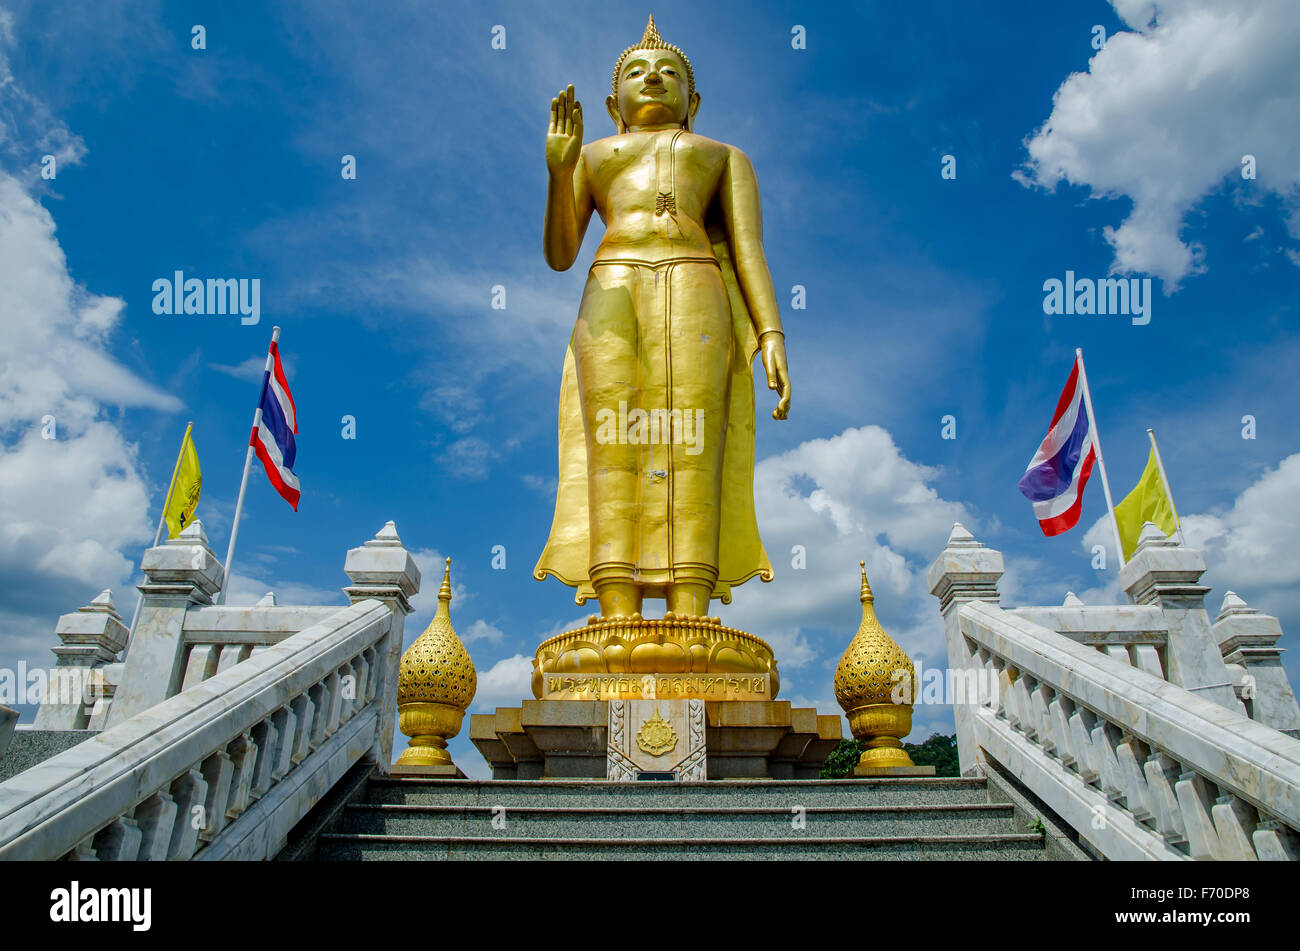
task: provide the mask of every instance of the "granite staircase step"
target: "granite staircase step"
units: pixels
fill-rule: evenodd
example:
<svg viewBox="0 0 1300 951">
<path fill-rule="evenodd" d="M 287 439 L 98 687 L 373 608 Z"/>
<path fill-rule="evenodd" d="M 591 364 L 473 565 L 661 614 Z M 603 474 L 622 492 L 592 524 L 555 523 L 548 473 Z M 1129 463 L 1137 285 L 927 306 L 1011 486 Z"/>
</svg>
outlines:
<svg viewBox="0 0 1300 951">
<path fill-rule="evenodd" d="M 537 839 L 502 837 L 407 837 L 328 834 L 322 837 L 320 859 L 332 861 L 523 860 L 764 860 L 1036 860 L 1043 857 L 1043 835 L 1030 833 L 1001 835 L 807 838 L 799 840 L 722 838 L 662 839 Z"/>
<path fill-rule="evenodd" d="M 687 839 L 701 837 L 726 838 L 891 837 L 918 835 L 976 835 L 1009 832 L 1013 809 L 1012 805 L 964 804 L 930 806 L 794 807 L 788 809 L 759 807 L 548 807 L 428 806 L 366 803 L 348 806 L 344 831 L 371 835 L 449 837 L 508 835 L 515 838 Z"/>
<path fill-rule="evenodd" d="M 1015 829 L 1012 805 L 991 803 L 983 779 L 894 779 L 870 781 L 715 781 L 704 783 L 650 782 L 615 784 L 586 780 L 526 781 L 427 780 L 408 778 L 371 778 L 360 797 L 344 806 L 337 830 L 320 834 L 318 855 L 321 860 L 618 859 L 652 860 L 691 859 L 1042 859 L 1044 835 Z"/>
<path fill-rule="evenodd" d="M 485 805 L 562 807 L 596 805 L 686 807 L 762 806 L 787 809 L 795 805 L 824 807 L 959 804 L 988 804 L 985 779 L 957 778 L 909 778 L 870 780 L 716 780 L 701 782 L 668 782 L 648 781 L 615 784 L 593 780 L 527 780 L 491 781 L 424 779 L 388 777 L 369 780 L 367 802 L 418 805 Z"/>
</svg>

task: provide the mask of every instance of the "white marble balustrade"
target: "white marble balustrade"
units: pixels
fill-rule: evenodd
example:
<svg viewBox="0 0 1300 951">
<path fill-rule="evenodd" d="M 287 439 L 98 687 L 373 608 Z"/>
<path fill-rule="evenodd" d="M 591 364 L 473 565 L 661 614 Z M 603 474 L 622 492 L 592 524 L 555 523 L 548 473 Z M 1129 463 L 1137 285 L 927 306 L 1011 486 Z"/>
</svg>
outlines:
<svg viewBox="0 0 1300 951">
<path fill-rule="evenodd" d="M 1059 607 L 1002 608 L 998 585 L 1005 567 L 1001 553 L 982 544 L 958 523 L 926 577 L 944 620 L 949 667 L 983 685 L 978 701 L 954 704 L 960 766 L 964 775 L 978 775 L 985 764 L 996 762 L 1065 821 L 1097 854 L 1110 859 L 1300 860 L 1300 710 L 1278 659 L 1281 626 L 1231 594 L 1213 626 L 1205 609 L 1204 557 L 1148 525 L 1118 578 L 1130 604 L 1091 606 L 1069 594 Z"/>
<path fill-rule="evenodd" d="M 391 718 L 391 709 L 383 709 L 384 665 L 402 631 L 389 605 L 369 597 L 351 606 L 330 609 L 329 616 L 104 732 L 0 784 L 0 859 L 258 859 L 272 857 L 282 846 L 289 831 L 348 768 L 377 747 L 382 722 Z"/>
<path fill-rule="evenodd" d="M 970 720 L 974 746 L 1009 769 L 1104 856 L 1113 859 L 1300 860 L 1300 741 L 1146 672 L 989 603 L 976 600 L 961 606 L 959 625 L 972 666 L 1002 688 L 982 696 Z"/>
<path fill-rule="evenodd" d="M 181 691 L 224 671 L 307 627 L 326 619 L 338 611 L 338 606 L 275 606 L 273 602 L 266 606 L 240 607 L 205 607 L 193 608 L 185 612 L 183 624 L 183 671 Z"/>
<path fill-rule="evenodd" d="M 1057 607 L 1024 607 L 1009 609 L 1009 613 L 1019 616 L 1108 655 L 1121 663 L 1129 664 L 1166 680 L 1164 661 L 1169 632 L 1162 610 L 1155 605 L 1085 605 L 1071 594 L 1064 605 Z"/>
</svg>

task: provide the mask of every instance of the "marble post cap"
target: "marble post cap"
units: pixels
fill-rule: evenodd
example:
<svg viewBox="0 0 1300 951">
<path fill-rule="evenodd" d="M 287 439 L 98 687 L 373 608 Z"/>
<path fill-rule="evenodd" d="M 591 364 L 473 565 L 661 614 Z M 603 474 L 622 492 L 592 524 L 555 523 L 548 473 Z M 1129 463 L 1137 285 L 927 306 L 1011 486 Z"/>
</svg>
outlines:
<svg viewBox="0 0 1300 951">
<path fill-rule="evenodd" d="M 117 610 L 112 595 L 111 589 L 106 588 L 87 605 L 77 610 L 84 612 L 108 613 L 117 616 Z"/>
<path fill-rule="evenodd" d="M 385 546 L 398 547 L 402 546 L 402 542 L 396 529 L 394 521 L 388 520 L 385 524 L 376 534 L 374 538 L 364 543 L 368 546 Z"/>
<path fill-rule="evenodd" d="M 122 618 L 115 610 L 99 608 L 83 608 L 60 616 L 56 624 L 55 634 L 59 636 L 70 635 L 89 636 L 108 635 L 116 641 L 124 641 L 126 628 Z"/>
<path fill-rule="evenodd" d="M 1153 523 L 1147 522 L 1143 525 L 1138 542 L 1137 549 L 1148 547 L 1172 547 L 1177 544 L 1165 535 L 1164 531 Z"/>
<path fill-rule="evenodd" d="M 1225 593 L 1220 610 L 1220 617 L 1237 614 L 1250 613 L 1259 613 L 1254 609 L 1249 607 L 1246 601 L 1234 592 L 1230 590 Z"/>
<path fill-rule="evenodd" d="M 109 589 L 104 589 L 90 604 L 59 617 L 55 629 L 61 645 L 52 649 L 62 665 L 70 663 L 79 666 L 112 660 L 116 653 L 125 647 L 128 630 L 122 618 L 117 612 Z"/>
<path fill-rule="evenodd" d="M 277 606 L 277 600 L 274 591 L 267 591 L 264 595 L 256 604 L 256 606 Z"/>
<path fill-rule="evenodd" d="M 983 547 L 965 527 L 959 522 L 955 522 L 949 536 L 945 547 L 949 548 L 956 547 Z"/>
<path fill-rule="evenodd" d="M 1085 606 L 1083 601 L 1072 591 L 1068 591 L 1063 602 L 1063 606 L 1074 607 Z"/>
<path fill-rule="evenodd" d="M 1280 622 L 1277 618 L 1249 606 L 1247 602 L 1233 591 L 1227 591 L 1223 599 L 1220 611 L 1213 624 L 1213 630 L 1221 648 L 1225 655 L 1239 648 L 1247 647 L 1252 648 L 1273 647 L 1283 634 Z"/>
<path fill-rule="evenodd" d="M 1148 603 L 1161 587 L 1184 587 L 1197 584 L 1207 568 L 1203 553 L 1198 549 L 1180 545 L 1165 536 L 1157 526 L 1146 523 L 1135 552 L 1119 571 L 1120 586 L 1138 603 Z"/>
<path fill-rule="evenodd" d="M 145 551 L 141 563 L 141 569 L 146 576 L 145 586 L 162 585 L 189 585 L 202 591 L 209 600 L 220 591 L 225 579 L 225 568 L 212 550 L 200 520 L 195 520 L 185 527 L 178 536 Z"/>
<path fill-rule="evenodd" d="M 928 568 L 926 578 L 931 593 L 941 597 L 941 591 L 973 584 L 983 587 L 995 582 L 1004 571 L 1004 563 L 1001 551 L 987 547 L 978 541 L 960 522 L 954 523 L 945 548 Z"/>
<path fill-rule="evenodd" d="M 349 550 L 345 560 L 344 571 L 352 581 L 354 587 L 395 586 L 409 599 L 419 592 L 421 581 L 421 572 L 410 552 L 405 549 L 393 522 L 389 520 L 376 535 L 361 546 Z M 353 590 L 345 589 L 352 597 Z M 363 592 L 355 591 L 358 596 Z"/>
<path fill-rule="evenodd" d="M 179 533 L 176 538 L 168 539 L 166 544 L 175 545 L 190 545 L 199 544 L 205 547 L 209 547 L 209 541 L 205 533 L 201 520 L 195 519 Z"/>
</svg>

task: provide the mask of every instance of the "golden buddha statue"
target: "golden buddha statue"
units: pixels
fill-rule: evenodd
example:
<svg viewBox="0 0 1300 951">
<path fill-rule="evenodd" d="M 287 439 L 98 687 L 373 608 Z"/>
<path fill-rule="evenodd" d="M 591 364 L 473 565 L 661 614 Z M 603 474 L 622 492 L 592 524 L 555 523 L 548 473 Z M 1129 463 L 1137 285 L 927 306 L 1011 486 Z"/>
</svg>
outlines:
<svg viewBox="0 0 1300 951">
<path fill-rule="evenodd" d="M 540 580 L 549 574 L 576 588 L 578 604 L 597 598 L 602 620 L 639 619 L 644 597 L 665 599 L 666 618 L 705 618 L 712 597 L 729 603 L 731 588 L 757 575 L 768 582 L 773 573 L 757 531 L 753 495 L 755 419 L 751 363 L 760 351 L 769 388 L 779 391 L 773 418 L 787 418 L 790 384 L 778 305 L 763 250 L 759 191 L 750 161 L 741 150 L 692 131 L 701 100 L 687 54 L 662 40 L 651 16 L 641 41 L 618 57 L 606 106 L 617 133 L 583 145 L 583 114 L 571 84 L 553 100 L 545 149 L 549 178 L 543 246 L 548 266 L 561 272 L 573 264 L 594 211 L 607 226 L 590 269 L 564 365 L 559 410 L 559 479 L 553 529 L 533 574 Z"/>
</svg>

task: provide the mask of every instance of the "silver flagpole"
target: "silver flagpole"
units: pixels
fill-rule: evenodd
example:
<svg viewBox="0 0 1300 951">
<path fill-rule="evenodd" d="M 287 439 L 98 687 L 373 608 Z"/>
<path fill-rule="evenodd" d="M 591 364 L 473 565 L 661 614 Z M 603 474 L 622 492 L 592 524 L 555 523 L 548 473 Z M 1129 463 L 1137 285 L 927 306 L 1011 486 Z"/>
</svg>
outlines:
<svg viewBox="0 0 1300 951">
<path fill-rule="evenodd" d="M 1175 522 L 1179 545 L 1185 547 L 1185 539 L 1181 527 L 1181 521 L 1178 515 L 1172 492 L 1157 444 L 1153 429 L 1148 427 L 1147 431 L 1157 466 Z"/>
<path fill-rule="evenodd" d="M 1101 474 L 1103 487 L 1116 542 L 1120 569 L 1126 564 L 1121 537 L 1119 531 L 1106 469 L 1100 441 L 1099 428 L 1088 385 L 1081 348 L 1076 348 L 1076 356 L 1078 361 L 1080 381 L 1093 432 L 1098 464 Z"/>
<path fill-rule="evenodd" d="M 255 455 L 255 451 L 252 441 L 259 429 L 262 417 L 261 403 L 269 380 L 269 374 L 273 368 L 273 358 L 270 346 L 268 348 L 262 388 L 254 415 L 250 440 L 246 455 L 226 557 L 223 584 L 217 598 L 217 604 L 224 604 L 232 575 L 231 570 L 250 469 Z M 280 327 L 274 326 L 271 343 L 277 344 L 280 334 Z"/>
</svg>

